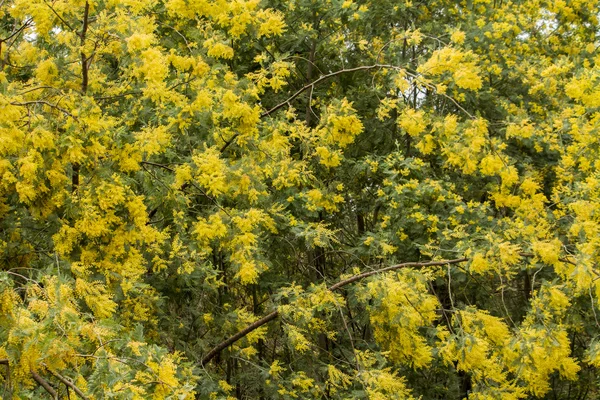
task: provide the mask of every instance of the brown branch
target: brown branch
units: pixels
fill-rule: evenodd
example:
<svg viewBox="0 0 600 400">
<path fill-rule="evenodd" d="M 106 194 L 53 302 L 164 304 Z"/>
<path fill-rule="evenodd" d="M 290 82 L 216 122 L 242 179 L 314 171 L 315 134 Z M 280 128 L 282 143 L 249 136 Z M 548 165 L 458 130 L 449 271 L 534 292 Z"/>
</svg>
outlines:
<svg viewBox="0 0 600 400">
<path fill-rule="evenodd" d="M 89 82 L 89 71 L 90 59 L 85 55 L 84 50 L 89 21 L 89 2 L 86 0 L 81 33 L 79 34 L 80 38 L 80 45 L 81 49 L 80 53 L 81 61 L 81 69 L 82 75 L 81 92 L 85 95 L 87 91 Z M 72 193 L 76 192 L 80 183 L 80 167 L 79 163 L 73 163 L 72 168 Z"/>
<path fill-rule="evenodd" d="M 326 80 L 341 74 L 374 69 L 390 69 L 398 71 L 402 71 L 412 78 L 417 79 L 418 75 L 407 72 L 404 68 L 389 64 L 372 64 L 374 65 L 362 66 L 339 70 L 322 76 L 314 81 L 307 84 L 298 90 L 284 101 L 264 112 L 260 116 L 261 119 L 270 115 L 291 102 L 304 92 L 311 89 L 311 97 L 312 95 L 312 91 L 316 85 Z M 440 95 L 448 99 L 459 109 L 463 112 L 471 119 L 475 119 L 475 117 L 471 114 L 452 97 L 444 93 L 437 93 Z M 236 133 L 221 147 L 220 151 L 221 153 L 225 151 L 240 134 Z M 424 85 L 437 92 L 436 86 L 423 82 Z"/>
<path fill-rule="evenodd" d="M 335 76 L 346 73 L 382 68 L 392 68 L 397 69 L 398 67 L 382 64 L 375 64 L 373 65 L 365 66 L 361 66 L 353 68 L 348 69 L 344 69 L 337 71 L 324 75 L 312 82 L 307 84 L 298 90 L 291 96 L 283 102 L 278 104 L 269 110 L 261 114 L 260 118 L 266 117 L 283 107 L 287 104 L 292 101 L 301 94 L 307 90 L 322 82 Z"/>
<path fill-rule="evenodd" d="M 220 343 L 207 353 L 201 361 L 201 365 L 205 365 L 207 363 L 223 350 L 227 347 L 234 343 L 248 334 L 269 322 L 275 319 L 279 316 L 279 312 L 276 310 L 257 321 L 247 326 L 247 327 Z"/>
<path fill-rule="evenodd" d="M 389 64 L 374 64 L 372 65 L 355 67 L 355 68 L 344 69 L 322 76 L 316 80 L 304 86 L 283 102 L 278 104 L 269 110 L 261 114 L 260 118 L 264 118 L 288 104 L 305 91 L 314 88 L 314 86 L 330 78 L 344 73 L 376 69 L 390 69 L 398 71 L 402 71 L 413 78 L 419 78 L 416 74 L 407 72 L 404 68 Z M 474 119 L 475 117 L 467 111 L 451 97 L 445 94 L 441 93 L 439 94 L 454 102 L 454 104 L 470 118 Z M 435 86 L 425 83 L 424 84 L 435 90 Z"/>
<path fill-rule="evenodd" d="M 376 64 L 374 65 L 357 67 L 348 69 L 344 69 L 324 75 L 299 89 L 291 96 L 282 102 L 260 115 L 260 118 L 264 118 L 268 116 L 288 104 L 308 89 L 312 89 L 316 85 L 332 77 L 346 73 L 381 68 L 393 68 L 397 69 L 398 67 L 380 64 Z M 221 147 L 220 152 L 223 153 L 240 134 L 236 133 Z"/>
<path fill-rule="evenodd" d="M 382 269 L 371 271 L 356 275 L 345 280 L 339 282 L 329 287 L 329 291 L 334 291 L 340 288 L 349 284 L 373 275 L 379 274 L 385 272 L 392 271 L 403 268 L 418 267 L 437 266 L 460 263 L 465 262 L 470 259 L 464 257 L 460 258 L 448 260 L 435 261 L 423 262 L 408 262 L 395 265 L 387 267 Z"/>
<path fill-rule="evenodd" d="M 89 71 L 88 59 L 84 52 L 84 48 L 89 21 L 89 2 L 86 1 L 84 12 L 82 30 L 80 35 L 80 39 L 81 53 L 80 52 L 82 67 L 82 82 L 81 91 L 85 94 L 87 90 L 88 84 L 88 69 Z"/>
<path fill-rule="evenodd" d="M 53 5 L 48 4 L 48 2 L 44 0 L 43 2 L 61 22 L 73 32 L 76 32 L 76 30 L 51 6 Z"/>
<path fill-rule="evenodd" d="M 50 371 L 51 373 L 63 383 L 75 391 L 76 394 L 81 398 L 85 400 L 89 400 L 88 399 L 80 389 L 76 386 L 69 380 L 58 373 L 51 370 Z"/>
<path fill-rule="evenodd" d="M 359 280 L 381 273 L 409 267 L 419 267 L 436 266 L 460 263 L 468 261 L 468 258 L 462 258 L 438 261 L 420 262 L 408 262 L 399 264 L 376 270 L 365 272 L 351 277 L 341 281 L 329 287 L 327 290 L 334 291 Z M 247 327 L 220 343 L 208 352 L 202 359 L 200 364 L 205 365 L 216 356 L 224 349 L 258 328 L 275 319 L 279 316 L 279 312 L 276 310 L 247 326 Z"/>
<path fill-rule="evenodd" d="M 25 22 L 22 26 L 7 37 L 3 39 L 0 39 L 0 62 L 2 59 L 2 44 L 6 42 L 7 42 L 13 37 L 19 34 L 25 29 L 31 25 L 32 19 L 30 18 L 25 21 Z M 3 64 L 4 63 L 0 64 L 0 68 L 3 68 Z"/>
<path fill-rule="evenodd" d="M 80 164 L 78 163 L 73 163 L 72 166 L 71 192 L 74 193 L 76 192 L 78 187 L 79 187 L 80 182 L 79 178 L 80 174 Z"/>
<path fill-rule="evenodd" d="M 54 89 L 58 91 L 60 91 L 61 90 L 52 86 L 48 86 L 42 85 L 43 86 L 39 86 L 28 89 L 17 94 L 21 95 L 25 95 L 24 94 L 39 90 L 50 89 Z"/>
<path fill-rule="evenodd" d="M 161 168 L 167 170 L 171 172 L 175 172 L 175 170 L 167 165 L 162 164 L 148 161 L 141 161 L 141 164 L 144 164 Z"/>
<path fill-rule="evenodd" d="M 43 378 L 40 375 L 33 371 L 31 371 L 31 374 L 34 380 L 44 388 L 54 399 L 58 399 L 58 395 L 57 393 L 51 385 Z"/>
<path fill-rule="evenodd" d="M 31 375 L 35 381 L 43 387 L 54 399 L 58 399 L 58 395 L 54 388 L 42 377 L 35 371 L 31 371 Z M 84 395 L 82 391 L 66 378 L 56 372 L 50 371 L 53 375 L 66 385 L 74 390 L 78 396 L 85 400 L 89 399 Z M 9 359 L 0 359 L 0 365 L 5 365 L 9 367 Z"/>
<path fill-rule="evenodd" d="M 5 38 L 1 39 L 0 38 L 0 43 L 5 42 L 6 42 L 12 38 L 17 35 L 22 31 L 30 26 L 31 26 L 31 22 L 34 20 L 32 18 L 28 18 L 21 27 Z"/>
<path fill-rule="evenodd" d="M 0 39 L 0 69 L 3 69 L 5 63 L 2 57 L 2 46 L 4 42 L 8 44 L 7 51 L 11 48 L 16 41 L 18 37 L 26 28 L 30 27 L 33 21 L 33 18 L 28 18 L 20 28 L 15 31 L 7 37 L 3 39 Z M 13 38 L 14 37 L 13 41 L 9 45 L 8 41 Z M 8 55 L 6 61 L 8 64 Z M 4 3 L 0 3 L 0 7 Z"/>
<path fill-rule="evenodd" d="M 239 135 L 240 134 L 236 133 L 221 147 L 220 152 L 221 153 L 223 153 L 232 143 Z"/>
</svg>

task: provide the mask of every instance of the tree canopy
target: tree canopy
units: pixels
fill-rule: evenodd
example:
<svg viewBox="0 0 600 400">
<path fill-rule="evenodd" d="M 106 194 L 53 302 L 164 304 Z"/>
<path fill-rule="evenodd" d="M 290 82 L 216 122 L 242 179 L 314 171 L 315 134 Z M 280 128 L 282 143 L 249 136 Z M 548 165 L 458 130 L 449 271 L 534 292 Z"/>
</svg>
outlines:
<svg viewBox="0 0 600 400">
<path fill-rule="evenodd" d="M 592 0 L 0 0 L 0 396 L 4 399 L 464 399 L 592 399 L 600 396 L 600 265 L 600 71 L 598 1 Z"/>
</svg>

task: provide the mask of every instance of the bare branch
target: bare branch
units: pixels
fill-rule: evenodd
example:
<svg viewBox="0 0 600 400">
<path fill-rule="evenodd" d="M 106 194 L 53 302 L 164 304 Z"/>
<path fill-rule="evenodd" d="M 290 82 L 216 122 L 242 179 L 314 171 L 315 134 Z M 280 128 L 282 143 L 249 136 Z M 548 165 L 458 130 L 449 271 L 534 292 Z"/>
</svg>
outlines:
<svg viewBox="0 0 600 400">
<path fill-rule="evenodd" d="M 91 59 L 93 55 L 89 57 L 85 56 L 84 49 L 89 21 L 89 11 L 90 7 L 88 1 L 86 1 L 85 6 L 81 33 L 79 34 L 80 38 L 80 44 L 81 50 L 80 54 L 81 62 L 81 70 L 82 76 L 81 91 L 84 96 L 87 92 L 89 81 L 89 68 L 91 63 Z M 76 192 L 80 183 L 79 177 L 80 177 L 80 167 L 79 163 L 72 163 L 72 193 Z"/>
<path fill-rule="evenodd" d="M 73 32 L 76 32 L 76 30 L 54 9 L 52 5 L 51 5 L 46 1 L 44 0 L 44 3 L 60 21 L 68 28 Z"/>
<path fill-rule="evenodd" d="M 376 65 L 365 66 L 361 66 L 353 68 L 348 69 L 344 69 L 337 71 L 324 75 L 312 82 L 304 86 L 297 91 L 291 96 L 284 101 L 278 104 L 269 110 L 261 114 L 261 118 L 268 116 L 283 107 L 287 104 L 292 101 L 301 94 L 307 90 L 312 88 L 316 85 L 335 76 L 347 73 L 389 67 L 381 64 L 374 64 Z"/>
<path fill-rule="evenodd" d="M 84 52 L 84 47 L 88 28 L 89 18 L 89 8 L 90 10 L 89 2 L 86 1 L 84 12 L 83 23 L 82 30 L 80 36 L 81 54 L 80 52 L 82 67 L 82 79 L 81 90 L 84 95 L 87 91 L 89 77 L 88 79 L 89 64 L 88 59 Z"/>
<path fill-rule="evenodd" d="M 70 380 L 56 372 L 49 370 L 51 373 L 63 383 L 75 391 L 76 394 L 81 398 L 85 400 L 89 400 L 88 399 L 80 389 L 76 386 Z"/>
<path fill-rule="evenodd" d="M 199 186 L 194 182 L 189 182 L 189 184 L 198 190 L 204 196 L 208 199 L 216 206 L 222 211 L 229 216 L 230 216 L 229 212 L 222 207 L 215 198 L 209 195 Z M 175 172 L 174 169 L 166 165 L 152 162 L 148 161 L 142 161 L 141 164 L 144 164 L 162 168 L 171 172 Z M 183 190 L 189 185 L 186 182 L 179 190 Z M 151 210 L 151 214 L 155 214 L 155 209 Z"/>
<path fill-rule="evenodd" d="M 22 31 L 30 26 L 31 26 L 32 20 L 33 22 L 32 18 L 28 18 L 20 28 L 15 31 L 7 37 L 2 39 L 0 39 L 0 43 L 5 42 L 6 42 L 18 34 Z"/>
<path fill-rule="evenodd" d="M 291 96 L 284 101 L 278 104 L 269 110 L 261 114 L 259 118 L 264 118 L 275 112 L 281 108 L 288 104 L 304 92 L 309 89 L 311 89 L 311 94 L 314 86 L 328 79 L 341 74 L 359 71 L 374 69 L 378 68 L 382 68 L 382 65 L 376 64 L 378 65 L 362 66 L 358 67 L 349 69 L 344 69 L 328 74 L 324 75 L 310 83 L 307 84 L 298 90 Z M 224 144 L 220 150 L 222 154 L 240 134 L 236 133 Z"/>
<path fill-rule="evenodd" d="M 58 91 L 61 90 L 51 86 L 37 86 L 23 91 L 17 94 L 21 95 L 35 91 L 39 90 L 50 89 L 54 89 Z"/>
<path fill-rule="evenodd" d="M 458 258 L 449 260 L 422 262 L 408 262 L 395 265 L 380 269 L 362 273 L 341 281 L 329 287 L 327 290 L 334 291 L 359 280 L 378 274 L 403 268 L 414 267 L 422 267 L 446 265 L 460 263 L 468 261 L 468 258 Z M 201 365 L 205 365 L 216 356 L 224 349 L 258 328 L 275 319 L 279 316 L 279 312 L 276 310 L 249 325 L 245 328 L 217 345 L 204 356 L 200 363 Z"/>
<path fill-rule="evenodd" d="M 37 373 L 31 370 L 31 374 L 34 380 L 44 388 L 54 399 L 58 399 L 58 395 L 57 393 L 51 385 L 43 378 Z"/>
<path fill-rule="evenodd" d="M 460 258 L 448 260 L 435 261 L 423 262 L 409 262 L 398 264 L 381 269 L 377 270 L 370 271 L 360 274 L 356 275 L 345 280 L 339 282 L 328 288 L 330 291 L 334 291 L 340 288 L 349 284 L 365 278 L 371 276 L 379 274 L 404 268 L 416 267 L 439 266 L 460 263 L 468 261 L 470 259 L 462 257 L 464 258 Z"/>
<path fill-rule="evenodd" d="M 201 365 L 205 365 L 207 363 L 227 347 L 234 343 L 248 334 L 269 322 L 275 319 L 279 316 L 279 312 L 276 310 L 267 315 L 259 320 L 249 325 L 245 328 L 227 339 L 219 344 L 209 351 L 201 361 Z"/>
<path fill-rule="evenodd" d="M 335 76 L 347 73 L 377 69 L 390 69 L 398 71 L 402 71 L 407 75 L 415 79 L 419 77 L 418 75 L 408 72 L 403 67 L 387 64 L 372 64 L 374 65 L 362 66 L 339 70 L 322 76 L 314 81 L 305 85 L 285 100 L 260 115 L 260 118 L 264 118 L 272 114 L 283 107 L 288 104 L 299 96 L 304 92 L 310 89 L 311 91 L 311 98 L 315 86 Z M 453 98 L 447 94 L 438 92 L 436 86 L 422 81 L 423 85 L 433 90 L 438 94 L 448 99 L 461 111 L 471 119 L 475 119 L 476 118 L 463 107 Z M 224 152 L 240 134 L 236 133 L 221 147 L 220 152 Z"/>
</svg>

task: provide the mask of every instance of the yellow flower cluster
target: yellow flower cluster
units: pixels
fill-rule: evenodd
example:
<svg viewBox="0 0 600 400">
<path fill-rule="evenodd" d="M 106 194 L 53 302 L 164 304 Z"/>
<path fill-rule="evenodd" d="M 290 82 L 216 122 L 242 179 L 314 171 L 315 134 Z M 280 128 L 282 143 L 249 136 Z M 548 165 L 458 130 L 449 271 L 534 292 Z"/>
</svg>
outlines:
<svg viewBox="0 0 600 400">
<path fill-rule="evenodd" d="M 456 86 L 462 89 L 477 90 L 482 87 L 481 73 L 477 63 L 477 57 L 470 51 L 462 51 L 453 47 L 445 47 L 434 52 L 427 62 L 419 66 L 418 71 L 423 74 L 433 76 L 440 76 L 446 73 L 451 74 L 452 79 Z"/>
<path fill-rule="evenodd" d="M 371 282 L 369 282 L 359 296 L 362 301 L 373 301 L 372 305 L 368 306 L 375 337 L 378 342 L 389 354 L 390 358 L 398 362 L 417 368 L 426 367 L 432 360 L 432 348 L 419 332 L 420 328 L 430 326 L 437 317 L 436 309 L 440 306 L 437 298 L 427 293 L 426 279 L 417 272 L 406 270 L 400 272 L 388 274 Z"/>
</svg>

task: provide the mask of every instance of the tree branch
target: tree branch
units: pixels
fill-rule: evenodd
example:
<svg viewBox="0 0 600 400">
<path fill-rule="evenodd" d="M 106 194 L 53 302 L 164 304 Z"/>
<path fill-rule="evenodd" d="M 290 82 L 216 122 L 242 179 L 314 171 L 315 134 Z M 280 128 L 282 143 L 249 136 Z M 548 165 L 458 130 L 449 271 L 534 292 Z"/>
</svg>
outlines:
<svg viewBox="0 0 600 400">
<path fill-rule="evenodd" d="M 81 53 L 80 52 L 82 67 L 82 81 L 81 90 L 85 96 L 87 91 L 88 83 L 88 74 L 89 68 L 88 59 L 84 52 L 84 47 L 88 28 L 89 20 L 89 2 L 86 1 L 84 12 L 82 30 L 80 35 L 80 39 Z"/>
<path fill-rule="evenodd" d="M 184 183 L 179 190 L 184 190 L 190 185 L 197 189 L 204 196 L 212 202 L 216 206 L 222 211 L 229 216 L 230 216 L 229 212 L 222 207 L 214 197 L 208 195 L 200 186 L 198 186 L 195 182 L 191 181 L 192 182 Z M 171 172 L 175 172 L 176 170 L 166 165 L 148 161 L 141 161 L 141 164 L 144 164 L 162 168 Z M 154 209 L 149 212 L 149 218 L 151 218 L 150 215 L 154 215 L 157 212 L 157 208 Z"/>
<path fill-rule="evenodd" d="M 18 34 L 22 31 L 30 26 L 31 26 L 31 22 L 34 20 L 32 18 L 28 18 L 23 24 L 23 25 L 11 34 L 5 38 L 1 39 L 0 38 L 0 43 L 6 42 Z"/>
<path fill-rule="evenodd" d="M 62 23 L 73 32 L 77 32 L 76 31 L 58 12 L 45 0 L 43 2 Z"/>
<path fill-rule="evenodd" d="M 89 23 L 89 12 L 90 6 L 88 1 L 86 1 L 85 6 L 81 32 L 79 36 L 80 38 L 80 45 L 81 49 L 80 53 L 81 63 L 81 71 L 82 75 L 81 92 L 85 96 L 88 88 L 89 80 L 89 70 L 91 55 L 89 60 L 85 54 L 84 49 Z M 72 193 L 76 192 L 80 183 L 80 163 L 72 163 Z"/>
<path fill-rule="evenodd" d="M 31 371 L 31 374 L 34 380 L 44 388 L 54 399 L 58 399 L 58 395 L 57 393 L 47 381 L 34 371 Z"/>
<path fill-rule="evenodd" d="M 283 107 L 287 104 L 292 101 L 301 94 L 307 90 L 324 81 L 331 78 L 341 74 L 359 71 L 381 68 L 389 68 L 398 69 L 398 67 L 382 64 L 376 64 L 372 65 L 366 66 L 361 66 L 353 68 L 348 69 L 344 69 L 337 71 L 324 75 L 312 82 L 307 84 L 298 90 L 291 96 L 283 102 L 278 104 L 269 110 L 261 114 L 260 118 L 266 117 Z"/>
<path fill-rule="evenodd" d="M 69 380 L 58 373 L 51 370 L 49 370 L 51 373 L 63 383 L 75 391 L 76 394 L 81 398 L 85 400 L 89 400 L 88 399 L 84 394 L 78 387 L 74 385 L 74 383 Z"/>
<path fill-rule="evenodd" d="M 341 74 L 374 69 L 390 69 L 398 71 L 401 70 L 409 76 L 415 79 L 419 77 L 416 74 L 407 72 L 405 68 L 389 64 L 374 64 L 372 65 L 362 66 L 340 70 L 324 75 L 312 82 L 307 84 L 298 90 L 284 101 L 271 108 L 260 115 L 261 119 L 270 115 L 291 102 L 304 92 L 311 89 L 311 93 L 316 85 L 326 80 Z M 450 100 L 454 105 L 471 119 L 475 119 L 476 118 L 463 107 L 453 98 L 443 93 L 437 93 L 440 95 Z M 219 152 L 223 153 L 239 135 L 237 132 L 223 145 Z M 424 83 L 424 85 L 437 92 L 435 85 Z"/>
<path fill-rule="evenodd" d="M 362 273 L 341 281 L 329 287 L 328 290 L 333 291 L 337 290 L 347 285 L 370 276 L 407 267 L 419 267 L 436 266 L 460 263 L 468 261 L 467 257 L 448 260 L 423 262 L 407 262 L 391 266 L 381 269 Z M 276 310 L 247 326 L 247 327 L 220 343 L 208 352 L 202 359 L 200 364 L 205 365 L 216 356 L 224 349 L 258 328 L 275 319 L 279 316 L 279 312 Z"/>
<path fill-rule="evenodd" d="M 220 343 L 208 352 L 201 361 L 201 365 L 205 365 L 207 363 L 227 347 L 234 343 L 248 334 L 269 322 L 275 319 L 279 316 L 279 312 L 276 310 L 257 321 L 247 326 L 247 327 Z"/>
<path fill-rule="evenodd" d="M 393 67 L 382 64 L 375 64 L 377 65 L 363 66 L 348 69 L 344 69 L 327 74 L 307 84 L 298 90 L 291 96 L 282 102 L 260 115 L 261 119 L 266 117 L 288 104 L 308 89 L 312 89 L 316 85 L 332 77 L 346 73 L 380 68 Z M 224 144 L 220 150 L 222 154 L 238 136 L 237 132 Z"/>
</svg>

